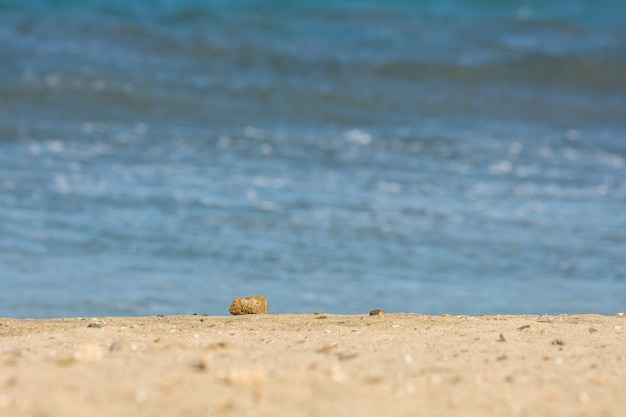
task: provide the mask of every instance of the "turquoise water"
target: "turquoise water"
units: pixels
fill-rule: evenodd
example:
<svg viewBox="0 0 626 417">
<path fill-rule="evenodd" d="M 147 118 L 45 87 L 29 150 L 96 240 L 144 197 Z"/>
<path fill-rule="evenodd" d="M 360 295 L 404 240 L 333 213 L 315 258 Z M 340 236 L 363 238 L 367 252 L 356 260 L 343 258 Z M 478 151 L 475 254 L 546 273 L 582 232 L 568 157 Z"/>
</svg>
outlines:
<svg viewBox="0 0 626 417">
<path fill-rule="evenodd" d="M 596 313 L 609 314 L 625 311 L 626 293 L 626 3 L 609 1 L 453 1 L 449 2 L 369 1 L 320 2 L 292 1 L 207 2 L 203 1 L 0 1 L 0 316 L 30 317 L 174 314 L 191 313 L 226 314 L 233 296 L 267 295 L 272 313 L 306 312 L 365 313 L 374 308 L 432 314 Z"/>
</svg>

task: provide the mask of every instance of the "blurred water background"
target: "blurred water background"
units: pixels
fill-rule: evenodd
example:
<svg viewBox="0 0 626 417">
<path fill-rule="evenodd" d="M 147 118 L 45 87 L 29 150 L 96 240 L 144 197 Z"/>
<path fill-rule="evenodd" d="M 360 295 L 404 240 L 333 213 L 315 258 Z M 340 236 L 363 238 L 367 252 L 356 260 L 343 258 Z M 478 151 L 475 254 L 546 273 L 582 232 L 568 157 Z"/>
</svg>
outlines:
<svg viewBox="0 0 626 417">
<path fill-rule="evenodd" d="M 607 0 L 294 1 L 122 0 L 0 0 L 0 316 L 31 317 L 176 314 L 198 313 L 225 315 L 234 296 L 267 295 L 272 313 L 366 313 L 373 308 L 431 314 L 502 314 L 617 313 L 626 309 L 626 2 Z"/>
</svg>

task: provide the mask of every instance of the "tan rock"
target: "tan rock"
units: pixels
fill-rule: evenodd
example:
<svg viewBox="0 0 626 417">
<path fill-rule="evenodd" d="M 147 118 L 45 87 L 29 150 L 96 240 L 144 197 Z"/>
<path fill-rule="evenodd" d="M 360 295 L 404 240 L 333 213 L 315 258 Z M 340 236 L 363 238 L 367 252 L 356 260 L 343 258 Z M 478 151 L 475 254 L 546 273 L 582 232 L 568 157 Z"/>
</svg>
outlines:
<svg viewBox="0 0 626 417">
<path fill-rule="evenodd" d="M 268 314 L 269 311 L 267 299 L 261 295 L 249 297 L 243 298 L 235 298 L 229 310 L 232 315 L 259 314 Z"/>
</svg>

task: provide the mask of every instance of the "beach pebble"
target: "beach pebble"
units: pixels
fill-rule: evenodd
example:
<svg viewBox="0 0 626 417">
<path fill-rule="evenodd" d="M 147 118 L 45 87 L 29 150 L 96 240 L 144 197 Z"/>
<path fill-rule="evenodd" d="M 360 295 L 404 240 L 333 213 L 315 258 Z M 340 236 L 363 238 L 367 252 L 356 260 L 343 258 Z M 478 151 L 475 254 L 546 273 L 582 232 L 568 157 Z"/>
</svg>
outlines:
<svg viewBox="0 0 626 417">
<path fill-rule="evenodd" d="M 370 311 L 369 315 L 372 316 L 376 316 L 380 317 L 385 316 L 385 312 L 381 310 L 375 309 L 371 311 Z"/>
<path fill-rule="evenodd" d="M 261 295 L 249 297 L 243 298 L 235 298 L 232 303 L 229 312 L 233 315 L 260 314 L 268 314 L 269 311 L 267 299 Z"/>
</svg>

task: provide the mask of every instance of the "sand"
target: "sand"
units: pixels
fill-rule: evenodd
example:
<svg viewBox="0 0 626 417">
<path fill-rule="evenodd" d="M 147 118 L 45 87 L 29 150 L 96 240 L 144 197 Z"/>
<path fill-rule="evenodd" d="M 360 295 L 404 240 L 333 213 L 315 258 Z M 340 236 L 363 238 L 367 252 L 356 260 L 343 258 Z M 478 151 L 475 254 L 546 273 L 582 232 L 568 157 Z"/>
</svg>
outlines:
<svg viewBox="0 0 626 417">
<path fill-rule="evenodd" d="M 20 417 L 87 416 L 401 416 L 624 416 L 626 412 L 626 321 L 623 316 L 432 316 L 388 313 L 384 316 L 316 314 L 300 315 L 257 315 L 213 317 L 205 316 L 75 318 L 37 320 L 0 318 L 0 416 Z"/>
</svg>

